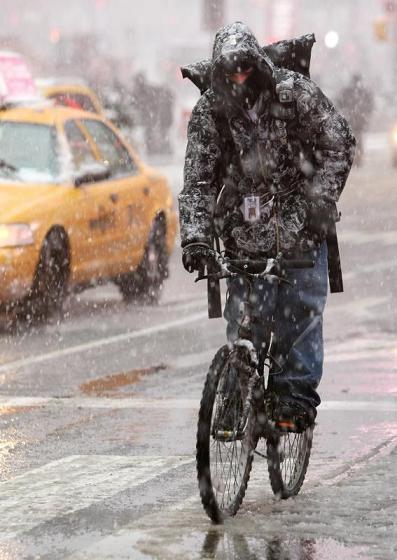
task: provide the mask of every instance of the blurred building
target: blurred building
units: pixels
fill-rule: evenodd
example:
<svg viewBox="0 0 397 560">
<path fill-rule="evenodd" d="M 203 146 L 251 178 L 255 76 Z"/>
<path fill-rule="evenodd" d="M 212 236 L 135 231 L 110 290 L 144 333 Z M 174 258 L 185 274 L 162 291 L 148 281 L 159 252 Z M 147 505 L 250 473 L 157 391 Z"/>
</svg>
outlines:
<svg viewBox="0 0 397 560">
<path fill-rule="evenodd" d="M 100 84 L 109 81 L 115 72 L 119 82 L 128 82 L 135 73 L 143 71 L 150 81 L 170 84 L 183 103 L 189 105 L 197 96 L 194 87 L 180 81 L 179 66 L 210 55 L 214 33 L 212 29 L 223 22 L 242 20 L 249 25 L 262 43 L 310 32 L 316 33 L 317 40 L 312 61 L 312 76 L 333 96 L 348 80 L 351 73 L 361 70 L 368 84 L 378 92 L 392 90 L 394 75 L 393 60 L 397 46 L 390 41 L 376 41 L 373 30 L 374 20 L 385 11 L 384 0 L 169 0 L 83 0 L 37 0 L 29 2 L 25 0 L 2 0 L 2 17 L 0 21 L 0 47 L 14 48 L 28 55 L 37 74 L 66 74 L 93 77 Z"/>
</svg>

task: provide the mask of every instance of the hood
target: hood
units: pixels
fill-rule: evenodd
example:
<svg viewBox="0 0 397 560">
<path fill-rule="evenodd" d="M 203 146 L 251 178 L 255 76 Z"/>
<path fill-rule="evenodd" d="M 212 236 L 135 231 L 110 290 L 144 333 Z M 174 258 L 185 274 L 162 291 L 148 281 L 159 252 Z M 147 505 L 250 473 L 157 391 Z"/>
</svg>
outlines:
<svg viewBox="0 0 397 560">
<path fill-rule="evenodd" d="M 214 41 L 212 57 L 212 61 L 213 67 L 227 63 L 235 57 L 245 57 L 257 59 L 261 53 L 260 47 L 255 37 L 247 25 L 241 22 L 234 22 L 223 27 L 217 32 Z"/>
<path fill-rule="evenodd" d="M 215 68 L 215 76 L 220 65 L 235 54 L 243 56 L 252 57 L 259 63 L 267 74 L 273 76 L 276 68 L 285 68 L 310 77 L 310 64 L 312 47 L 315 41 L 315 34 L 308 34 L 292 39 L 284 40 L 261 47 L 248 27 L 240 22 L 235 22 L 220 29 L 215 38 L 212 59 L 208 58 L 181 68 L 182 76 L 191 80 L 199 89 L 202 94 L 211 87 L 213 74 Z"/>
<path fill-rule="evenodd" d="M 240 22 L 236 22 L 220 28 L 215 37 L 213 50 L 211 74 L 212 89 L 218 95 L 222 97 L 229 97 L 230 90 L 225 82 L 225 71 L 238 71 L 239 65 L 253 66 L 268 82 L 274 75 L 274 66 L 270 59 L 261 49 L 255 37 L 249 28 L 244 24 Z"/>
</svg>

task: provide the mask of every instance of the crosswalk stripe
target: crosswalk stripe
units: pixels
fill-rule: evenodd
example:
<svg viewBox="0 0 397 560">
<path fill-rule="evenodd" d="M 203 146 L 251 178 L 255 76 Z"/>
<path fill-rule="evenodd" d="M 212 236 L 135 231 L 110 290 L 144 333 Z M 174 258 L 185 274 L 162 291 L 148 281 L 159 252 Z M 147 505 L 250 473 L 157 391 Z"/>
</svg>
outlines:
<svg viewBox="0 0 397 560">
<path fill-rule="evenodd" d="M 198 409 L 200 404 L 200 398 L 169 399 L 167 398 L 98 398 L 80 397 L 63 398 L 45 397 L 25 397 L 15 396 L 13 397 L 0 397 L 0 415 L 3 408 L 4 409 L 10 408 L 15 409 L 29 407 L 75 408 L 112 409 L 148 409 L 153 410 L 160 409 L 169 410 Z M 389 399 L 377 400 L 324 400 L 319 407 L 324 410 L 342 410 L 347 411 L 351 410 L 374 411 L 397 411 L 397 401 Z"/>
<path fill-rule="evenodd" d="M 58 516 L 67 515 L 107 499 L 121 491 L 141 485 L 176 468 L 193 463 L 194 458 L 187 456 L 141 456 L 73 455 L 31 470 L 8 481 L 0 483 L 0 533 L 3 539 L 11 539 L 34 528 Z"/>
<path fill-rule="evenodd" d="M 23 397 L 18 396 L 14 397 L 0 397 L 0 413 L 2 408 L 37 407 L 50 406 L 54 408 L 106 408 L 122 409 L 126 408 L 139 409 L 145 408 L 154 409 L 186 409 L 197 408 L 199 404 L 199 399 L 163 399 L 147 398 L 143 399 L 139 398 L 107 398 L 73 397 L 69 398 L 57 397 Z"/>
</svg>

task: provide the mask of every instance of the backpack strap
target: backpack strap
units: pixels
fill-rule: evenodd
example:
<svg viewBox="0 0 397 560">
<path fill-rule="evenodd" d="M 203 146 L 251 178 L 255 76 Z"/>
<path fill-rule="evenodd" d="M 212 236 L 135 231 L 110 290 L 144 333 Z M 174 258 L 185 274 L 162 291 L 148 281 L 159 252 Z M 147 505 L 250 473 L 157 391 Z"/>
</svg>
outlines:
<svg viewBox="0 0 397 560">
<path fill-rule="evenodd" d="M 335 202 L 333 212 L 333 219 L 332 224 L 328 230 L 326 238 L 328 253 L 328 274 L 331 293 L 340 293 L 344 291 L 340 257 L 337 234 L 336 227 L 336 223 L 340 221 L 341 217 L 341 213 L 338 210 Z"/>
<path fill-rule="evenodd" d="M 296 104 L 294 98 L 294 81 L 292 76 L 287 76 L 285 79 L 281 79 L 276 85 L 275 92 L 277 101 L 272 102 L 270 109 L 270 114 L 275 118 L 283 120 L 293 120 L 296 115 Z"/>
<path fill-rule="evenodd" d="M 218 318 L 222 317 L 222 305 L 221 296 L 220 283 L 219 279 L 209 278 L 207 280 L 208 308 L 208 313 L 209 319 Z M 207 267 L 208 275 L 218 271 L 215 266 L 210 262 Z M 218 253 L 220 252 L 220 245 L 219 238 L 215 233 L 215 247 Z"/>
<path fill-rule="evenodd" d="M 328 252 L 328 273 L 330 288 L 330 293 L 340 293 L 344 291 L 339 248 L 337 234 L 335 225 L 328 233 L 326 240 Z"/>
</svg>

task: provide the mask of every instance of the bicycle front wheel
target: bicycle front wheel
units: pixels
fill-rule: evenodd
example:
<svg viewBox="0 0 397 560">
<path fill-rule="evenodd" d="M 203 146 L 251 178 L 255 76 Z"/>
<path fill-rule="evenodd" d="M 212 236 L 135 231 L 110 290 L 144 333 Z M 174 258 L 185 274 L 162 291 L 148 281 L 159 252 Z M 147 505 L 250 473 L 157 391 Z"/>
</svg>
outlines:
<svg viewBox="0 0 397 560">
<path fill-rule="evenodd" d="M 305 478 L 311 451 L 313 435 L 313 425 L 301 433 L 288 432 L 282 433 L 275 433 L 272 437 L 267 440 L 267 455 L 268 469 L 271 486 L 275 495 L 283 499 L 297 495 L 300 490 Z"/>
<path fill-rule="evenodd" d="M 200 407 L 197 436 L 197 470 L 200 494 L 204 508 L 210 519 L 216 523 L 221 523 L 225 516 L 232 516 L 236 514 L 243 500 L 249 479 L 253 458 L 253 453 L 256 445 L 255 432 L 255 415 L 253 409 L 249 412 L 246 424 L 243 430 L 239 430 L 243 407 L 238 378 L 238 373 L 231 361 L 232 353 L 228 346 L 224 346 L 216 354 L 208 372 Z"/>
</svg>

